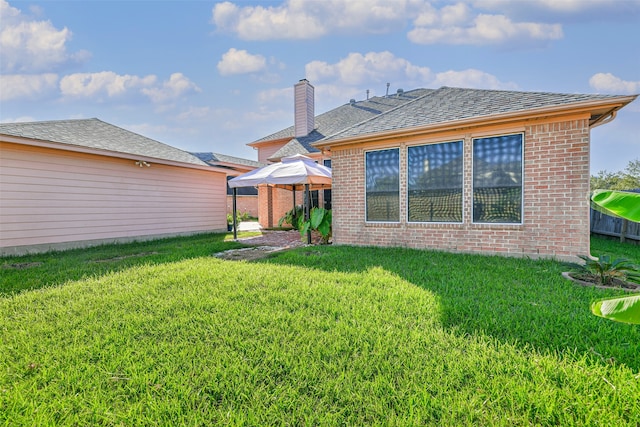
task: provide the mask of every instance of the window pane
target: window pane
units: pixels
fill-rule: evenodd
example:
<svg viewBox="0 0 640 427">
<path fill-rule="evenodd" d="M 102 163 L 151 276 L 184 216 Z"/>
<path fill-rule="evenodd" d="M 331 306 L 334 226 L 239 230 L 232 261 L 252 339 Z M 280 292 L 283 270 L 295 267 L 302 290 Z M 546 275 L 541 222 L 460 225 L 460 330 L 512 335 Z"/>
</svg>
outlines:
<svg viewBox="0 0 640 427">
<path fill-rule="evenodd" d="M 399 222 L 399 149 L 389 149 L 366 153 L 366 221 L 382 221 Z"/>
<path fill-rule="evenodd" d="M 481 223 L 520 223 L 522 216 L 522 134 L 493 137 L 475 139 L 473 143 L 473 221 Z"/>
<path fill-rule="evenodd" d="M 412 147 L 408 147 L 408 221 L 413 222 L 462 222 L 463 155 L 463 141 L 443 143 Z"/>
</svg>

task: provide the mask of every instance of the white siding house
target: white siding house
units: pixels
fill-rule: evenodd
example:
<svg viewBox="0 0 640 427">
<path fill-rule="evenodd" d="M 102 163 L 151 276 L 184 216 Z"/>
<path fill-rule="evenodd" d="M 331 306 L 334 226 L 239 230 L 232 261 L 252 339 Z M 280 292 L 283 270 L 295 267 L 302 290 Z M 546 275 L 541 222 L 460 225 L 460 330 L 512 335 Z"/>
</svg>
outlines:
<svg viewBox="0 0 640 427">
<path fill-rule="evenodd" d="M 211 166 L 189 153 L 95 119 L 23 123 L 0 124 L 0 255 L 18 254 L 92 245 L 109 242 L 139 240 L 168 236 L 226 230 L 226 171 Z"/>
</svg>

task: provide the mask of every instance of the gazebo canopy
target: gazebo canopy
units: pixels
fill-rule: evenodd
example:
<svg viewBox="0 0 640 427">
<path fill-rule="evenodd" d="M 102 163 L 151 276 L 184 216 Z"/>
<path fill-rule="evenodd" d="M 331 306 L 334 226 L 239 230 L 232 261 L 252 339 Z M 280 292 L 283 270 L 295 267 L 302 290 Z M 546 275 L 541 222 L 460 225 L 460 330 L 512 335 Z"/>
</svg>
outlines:
<svg viewBox="0 0 640 427">
<path fill-rule="evenodd" d="M 299 154 L 292 156 L 283 158 L 281 162 L 262 167 L 234 178 L 228 181 L 229 188 L 265 185 L 282 187 L 293 189 L 297 185 L 301 185 L 308 184 L 311 189 L 322 188 L 327 188 L 331 186 L 331 169 L 317 163 L 308 157 Z"/>
<path fill-rule="evenodd" d="M 234 239 L 237 238 L 236 209 L 236 192 L 235 188 L 240 187 L 267 185 L 285 188 L 294 191 L 294 209 L 295 207 L 295 191 L 297 185 L 304 185 L 305 193 L 304 203 L 305 219 L 310 219 L 310 204 L 309 189 L 329 188 L 331 184 L 331 169 L 317 163 L 304 155 L 296 154 L 296 155 L 282 158 L 281 162 L 269 165 L 238 176 L 228 181 L 229 187 L 234 189 L 233 200 L 233 223 Z M 310 229 L 307 233 L 307 243 L 311 244 L 311 232 Z"/>
</svg>

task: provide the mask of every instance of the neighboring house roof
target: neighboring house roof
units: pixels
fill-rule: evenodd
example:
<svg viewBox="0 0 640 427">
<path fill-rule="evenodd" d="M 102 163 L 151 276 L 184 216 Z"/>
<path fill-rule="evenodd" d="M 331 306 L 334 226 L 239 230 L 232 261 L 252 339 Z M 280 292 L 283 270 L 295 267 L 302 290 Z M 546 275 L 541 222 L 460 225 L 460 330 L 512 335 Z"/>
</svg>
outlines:
<svg viewBox="0 0 640 427">
<path fill-rule="evenodd" d="M 251 160 L 212 152 L 194 152 L 193 154 L 201 160 L 212 166 L 220 167 L 234 172 L 228 173 L 227 180 L 234 178 L 234 175 L 238 175 L 268 165 L 266 164 Z M 251 187 L 243 187 L 236 190 L 236 194 L 239 196 L 251 195 L 252 196 L 257 196 L 258 192 L 257 188 Z M 233 195 L 233 190 L 227 185 L 227 195 Z"/>
<path fill-rule="evenodd" d="M 291 140 L 279 150 L 269 159 L 277 160 L 281 158 L 297 154 L 308 154 L 320 151 L 312 144 L 356 124 L 377 116 L 417 99 L 434 90 L 428 89 L 417 89 L 405 92 L 400 92 L 396 94 L 382 97 L 374 97 L 367 100 L 345 104 L 315 117 L 315 128 L 308 136 L 294 138 L 294 125 L 248 144 L 252 146 L 258 146 L 265 142 L 284 139 Z"/>
<path fill-rule="evenodd" d="M 581 106 L 588 106 L 620 101 L 621 106 L 602 109 L 592 108 L 591 125 L 608 118 L 611 113 L 632 101 L 637 96 L 570 94 L 471 89 L 443 87 L 426 93 L 417 99 L 326 137 L 315 146 L 329 146 L 329 142 L 349 138 L 355 138 L 368 134 L 381 133 L 466 120 L 478 120 L 505 115 L 538 111 L 543 112 Z"/>
<path fill-rule="evenodd" d="M 266 165 L 266 164 L 251 160 L 227 155 L 219 153 L 207 152 L 192 152 L 192 154 L 201 160 L 213 166 L 233 167 L 238 166 L 248 169 L 258 168 Z"/>
<path fill-rule="evenodd" d="M 187 152 L 102 121 L 96 118 L 88 119 L 13 123 L 0 123 L 0 134 L 17 137 L 69 145 L 73 146 L 146 157 L 162 160 L 200 166 L 209 166 L 197 157 Z"/>
</svg>

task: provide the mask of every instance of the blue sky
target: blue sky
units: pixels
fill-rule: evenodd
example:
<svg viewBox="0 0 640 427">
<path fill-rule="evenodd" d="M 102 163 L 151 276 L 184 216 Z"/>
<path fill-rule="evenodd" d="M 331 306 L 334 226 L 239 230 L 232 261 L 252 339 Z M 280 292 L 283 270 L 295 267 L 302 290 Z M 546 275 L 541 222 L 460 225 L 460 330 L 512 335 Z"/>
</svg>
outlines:
<svg viewBox="0 0 640 427">
<path fill-rule="evenodd" d="M 293 124 L 293 84 L 305 77 L 315 86 L 316 115 L 355 99 L 384 95 L 390 82 L 389 91 L 449 86 L 546 92 L 640 94 L 640 0 L 471 0 L 465 1 L 403 0 L 173 1 L 0 1 L 0 122 L 96 118 L 188 151 L 212 151 L 256 160 L 256 152 L 246 144 Z M 592 129 L 591 173 L 603 170 L 618 171 L 640 156 L 640 99 L 623 109 L 612 123 Z"/>
</svg>

